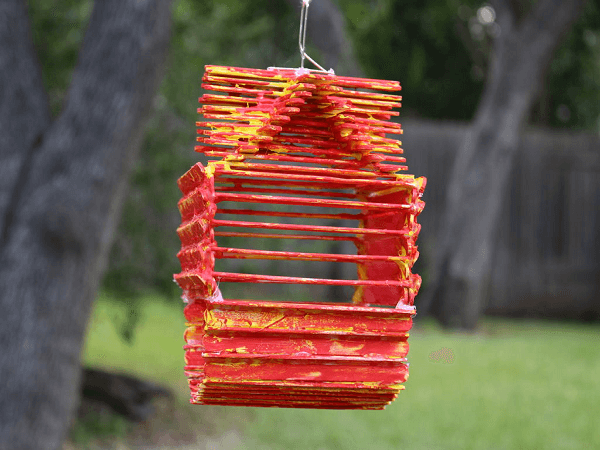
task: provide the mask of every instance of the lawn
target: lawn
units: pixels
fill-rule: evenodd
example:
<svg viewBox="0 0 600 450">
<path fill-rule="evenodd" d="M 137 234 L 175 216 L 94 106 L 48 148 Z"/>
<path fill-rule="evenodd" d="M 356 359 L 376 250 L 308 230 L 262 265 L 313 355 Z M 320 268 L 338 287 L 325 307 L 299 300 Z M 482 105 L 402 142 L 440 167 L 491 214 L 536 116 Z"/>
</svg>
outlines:
<svg viewBox="0 0 600 450">
<path fill-rule="evenodd" d="M 244 443 L 236 448 L 263 449 L 551 449 L 583 449 L 600 448 L 600 324 L 588 325 L 571 323 L 485 319 L 476 334 L 447 333 L 430 323 L 420 323 L 418 317 L 410 338 L 410 378 L 398 399 L 384 411 L 338 411 L 228 408 L 227 422 L 222 426 L 237 429 Z M 133 343 L 129 346 L 119 338 L 115 325 L 118 321 L 119 305 L 104 297 L 97 302 L 85 346 L 84 361 L 90 365 L 108 367 L 171 385 L 181 398 L 181 408 L 192 408 L 200 416 L 205 415 L 205 406 L 185 406 L 186 387 L 182 372 L 182 335 L 184 327 L 181 305 L 166 303 L 159 298 L 148 297 L 140 310 L 141 316 Z"/>
</svg>

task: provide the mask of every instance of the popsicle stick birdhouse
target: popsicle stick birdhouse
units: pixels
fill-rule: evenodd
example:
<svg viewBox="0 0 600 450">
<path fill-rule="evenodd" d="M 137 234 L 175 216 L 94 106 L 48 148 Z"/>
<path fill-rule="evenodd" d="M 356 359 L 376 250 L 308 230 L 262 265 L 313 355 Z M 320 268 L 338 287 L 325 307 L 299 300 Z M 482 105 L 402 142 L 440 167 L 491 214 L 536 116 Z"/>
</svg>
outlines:
<svg viewBox="0 0 600 450">
<path fill-rule="evenodd" d="M 399 137 L 402 127 L 392 120 L 400 106 L 399 82 L 338 76 L 330 72 L 273 68 L 265 70 L 216 66 L 206 66 L 202 87 L 208 92 L 200 98 L 197 151 L 209 157 L 207 165 L 197 163 L 177 181 L 184 197 L 178 202 L 183 224 L 177 229 L 183 246 L 178 254 L 182 269 L 175 277 L 186 301 L 185 372 L 189 380 L 192 404 L 345 409 L 382 409 L 396 397 L 408 377 L 407 340 L 415 312 L 414 299 L 422 280 L 410 270 L 418 256 L 416 242 L 420 228 L 416 218 L 422 210 L 425 179 L 408 175 Z M 275 301 L 223 297 L 219 283 L 243 283 L 249 286 L 268 284 L 351 286 L 355 290 L 348 303 Z M 357 266 L 354 279 L 314 278 L 217 270 L 215 264 L 226 268 L 228 262 L 239 259 L 313 262 L 348 263 Z M 322 251 L 287 251 L 267 249 L 257 243 L 268 241 L 298 242 L 297 250 L 311 243 L 342 241 L 352 242 L 357 250 L 352 255 Z"/>
</svg>

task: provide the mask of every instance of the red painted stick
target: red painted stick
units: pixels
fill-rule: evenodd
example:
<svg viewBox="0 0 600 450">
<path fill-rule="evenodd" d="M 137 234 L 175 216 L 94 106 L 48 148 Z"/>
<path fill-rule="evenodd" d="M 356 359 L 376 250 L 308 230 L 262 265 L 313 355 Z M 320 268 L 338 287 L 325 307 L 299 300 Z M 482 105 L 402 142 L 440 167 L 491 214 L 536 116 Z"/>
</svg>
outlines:
<svg viewBox="0 0 600 450">
<path fill-rule="evenodd" d="M 425 204 L 420 200 L 426 181 L 400 172 L 407 169 L 400 142 L 388 135 L 402 135 L 402 127 L 389 119 L 396 115 L 402 97 L 390 93 L 401 89 L 398 82 L 335 76 L 327 73 L 288 69 L 251 69 L 207 65 L 202 87 L 215 92 L 202 95 L 196 151 L 213 158 L 205 167 L 198 163 L 178 181 L 184 196 L 178 204 L 183 219 L 180 227 L 182 272 L 175 276 L 187 300 L 186 369 L 193 403 L 221 405 L 346 409 L 382 409 L 395 399 L 407 377 L 407 339 L 421 278 L 410 271 L 418 255 L 416 242 L 420 229 L 416 219 Z M 308 304 L 224 299 L 217 285 L 221 282 L 355 286 L 353 304 Z M 357 264 L 357 280 L 237 273 L 214 270 L 215 259 L 258 259 L 282 261 L 320 261 Z M 280 251 L 255 248 L 258 239 L 282 239 L 300 241 L 351 241 L 359 251 L 354 255 L 307 251 Z M 228 238 L 237 238 L 245 248 L 232 247 Z M 294 223 L 270 222 L 276 218 L 294 219 Z M 237 220 L 261 216 L 261 221 Z"/>
</svg>

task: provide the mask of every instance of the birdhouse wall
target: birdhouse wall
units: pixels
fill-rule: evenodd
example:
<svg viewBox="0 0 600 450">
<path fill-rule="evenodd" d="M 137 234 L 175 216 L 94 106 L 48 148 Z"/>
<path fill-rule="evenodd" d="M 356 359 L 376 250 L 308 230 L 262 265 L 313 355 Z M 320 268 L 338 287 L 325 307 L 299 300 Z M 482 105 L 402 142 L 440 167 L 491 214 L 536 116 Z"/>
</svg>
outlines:
<svg viewBox="0 0 600 450">
<path fill-rule="evenodd" d="M 400 105 L 399 82 L 344 77 L 303 70 L 275 69 L 263 70 L 207 66 L 202 87 L 212 92 L 202 95 L 196 150 L 211 158 L 206 166 L 197 163 L 178 182 L 183 195 L 179 205 L 183 222 L 177 230 L 183 245 L 178 255 L 183 271 L 174 276 L 186 299 L 185 366 L 193 403 L 210 404 L 348 409 L 382 409 L 397 396 L 408 376 L 408 335 L 415 312 L 414 299 L 421 279 L 411 271 L 418 254 L 416 243 L 420 228 L 416 220 L 424 205 L 421 199 L 426 180 L 406 174 L 400 141 L 386 136 L 402 134 L 400 125 L 390 120 Z M 247 291 L 269 285 L 354 287 L 353 303 L 332 303 L 320 298 L 316 302 L 250 300 Z M 294 264 L 355 264 L 357 274 L 352 280 L 317 272 L 315 277 L 298 277 L 292 268 Z M 289 272 L 281 274 L 252 269 L 232 270 L 232 261 L 265 261 Z M 353 243 L 356 253 L 331 252 L 325 244 Z M 244 286 L 239 298 L 232 298 L 225 289 L 229 283 Z"/>
</svg>

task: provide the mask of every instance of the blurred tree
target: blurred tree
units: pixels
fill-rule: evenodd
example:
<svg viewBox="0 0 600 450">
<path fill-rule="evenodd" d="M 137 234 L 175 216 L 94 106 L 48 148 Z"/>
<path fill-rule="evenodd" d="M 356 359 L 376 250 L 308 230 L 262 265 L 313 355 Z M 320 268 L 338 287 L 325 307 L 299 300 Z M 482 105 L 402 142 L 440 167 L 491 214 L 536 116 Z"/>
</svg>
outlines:
<svg viewBox="0 0 600 450">
<path fill-rule="evenodd" d="M 486 5 L 484 0 L 410 0 L 399 2 L 388 0 L 338 0 L 345 13 L 358 57 L 366 73 L 374 77 L 400 80 L 406 92 L 403 102 L 403 114 L 447 120 L 471 120 L 475 113 L 487 76 L 489 63 L 493 54 L 493 42 L 499 30 L 497 21 L 486 22 L 480 15 Z M 600 73 L 600 34 L 600 1 L 592 0 L 587 3 L 581 19 L 577 21 L 556 52 L 533 107 L 533 122 L 539 125 L 558 127 L 597 129 L 600 112 L 600 93 L 597 87 L 597 79 Z M 534 2 L 521 3 L 518 11 L 527 11 L 523 6 Z"/>
<path fill-rule="evenodd" d="M 132 337 L 131 329 L 137 320 L 135 299 L 146 290 L 158 290 L 175 300 L 179 297 L 170 275 L 178 270 L 178 262 L 174 255 L 180 245 L 175 231 L 179 218 L 175 206 L 180 194 L 174 182 L 184 169 L 200 158 L 193 153 L 196 99 L 202 93 L 200 79 L 205 63 L 265 67 L 272 65 L 295 66 L 299 61 L 297 45 L 298 15 L 292 5 L 299 6 L 301 0 L 240 2 L 233 0 L 175 0 L 173 17 L 174 25 L 167 74 L 152 107 L 153 113 L 141 151 L 142 156 L 135 168 L 116 242 L 112 249 L 103 288 L 128 304 L 124 318 L 116 325 L 125 337 Z M 311 56 L 345 76 L 363 67 L 368 76 L 401 80 L 406 92 L 402 114 L 445 119 L 470 119 L 473 115 L 484 84 L 498 23 L 481 23 L 477 14 L 483 4 L 481 0 L 433 0 L 398 2 L 387 0 L 315 0 L 310 7 L 308 36 Z M 600 112 L 599 92 L 595 87 L 599 71 L 598 0 L 588 2 L 584 15 L 559 50 L 550 67 L 547 84 L 536 107 L 535 121 L 556 126 L 596 127 Z M 30 0 L 35 45 L 43 67 L 43 81 L 49 95 L 52 115 L 60 111 L 92 4 L 92 0 Z M 536 112 L 541 109 L 548 110 L 543 115 Z"/>
<path fill-rule="evenodd" d="M 201 80 L 205 64 L 239 65 L 250 67 L 264 67 L 289 63 L 297 65 L 297 19 L 286 2 L 221 0 L 209 0 L 201 2 L 193 0 L 177 0 L 173 9 L 173 33 L 168 63 L 169 68 L 153 106 L 154 112 L 141 151 L 141 157 L 134 171 L 132 182 L 116 241 L 111 251 L 110 264 L 103 283 L 104 289 L 130 304 L 135 303 L 135 298 L 149 290 L 158 291 L 178 301 L 180 294 L 172 280 L 172 274 L 180 270 L 175 255 L 181 243 L 175 232 L 180 220 L 176 207 L 180 194 L 175 181 L 190 166 L 202 158 L 193 152 L 194 147 L 197 100 L 202 93 Z M 123 336 L 131 335 L 129 327 L 120 327 Z M 124 320 L 123 324 L 135 325 L 135 321 Z"/>
<path fill-rule="evenodd" d="M 512 167 L 512 163 L 522 128 L 526 123 L 536 97 L 539 93 L 555 50 L 567 32 L 582 12 L 585 0 L 540 0 L 533 2 L 526 0 L 496 0 L 479 13 L 485 15 L 484 20 L 497 22 L 499 29 L 489 67 L 488 80 L 473 123 L 456 158 L 447 192 L 446 208 L 442 218 L 441 234 L 437 240 L 433 279 L 426 298 L 421 300 L 421 311 L 432 310 L 445 325 L 470 329 L 474 328 L 483 308 L 490 271 L 498 220 Z"/>
<path fill-rule="evenodd" d="M 0 1 L 0 349 L 0 449 L 58 449 L 65 436 L 78 393 L 79 355 L 90 308 L 104 267 L 127 187 L 128 176 L 135 160 L 152 100 L 162 72 L 170 34 L 170 0 L 104 0 L 95 2 L 72 78 L 61 109 L 51 88 L 50 101 L 43 82 L 62 88 L 53 77 L 64 81 L 67 68 L 55 67 L 43 77 L 32 39 L 26 1 L 20 0 Z M 75 55 L 69 49 L 63 56 L 74 63 Z M 53 54 L 62 50 L 49 44 L 48 53 Z M 83 11 L 74 20 L 82 22 L 88 13 Z M 75 34 L 71 43 L 81 39 Z M 52 121 L 51 109 L 57 117 Z"/>
<path fill-rule="evenodd" d="M 176 204 L 180 194 L 173 181 L 188 167 L 202 157 L 193 153 L 197 97 L 202 94 L 201 79 L 204 63 L 258 67 L 298 65 L 298 13 L 291 5 L 300 6 L 300 0 L 239 2 L 234 0 L 216 1 L 176 0 L 174 7 L 174 27 L 167 74 L 154 104 L 154 112 L 133 178 L 116 242 L 112 250 L 109 268 L 103 286 L 120 298 L 132 303 L 136 296 L 148 289 L 157 290 L 174 299 L 179 299 L 170 275 L 179 269 L 175 255 L 180 245 L 174 230 L 179 222 Z M 485 80 L 498 23 L 481 24 L 476 13 L 485 4 L 480 0 L 434 0 L 398 2 L 387 0 L 316 0 L 311 3 L 308 24 L 309 54 L 328 67 L 334 67 L 339 74 L 350 75 L 352 66 L 364 69 L 368 76 L 401 80 L 405 90 L 402 115 L 412 114 L 430 118 L 471 119 L 477 106 Z M 600 102 L 594 102 L 596 92 L 592 88 L 600 47 L 572 46 L 572 42 L 583 42 L 583 30 L 588 28 L 587 41 L 592 42 L 598 26 L 589 30 L 596 16 L 588 9 L 584 18 L 561 48 L 550 68 L 547 94 L 551 99 L 559 98 L 573 113 L 567 126 L 595 124 L 600 113 Z M 68 15 L 75 21 L 84 14 L 86 0 L 69 0 L 77 12 Z M 45 28 L 60 27 L 59 18 L 40 10 Z M 48 57 L 48 65 L 74 52 L 65 44 L 53 47 L 65 49 Z M 576 103 L 567 93 L 575 92 L 585 103 Z M 576 114 L 586 104 L 585 117 Z M 54 88 L 58 100 L 60 89 Z"/>
<path fill-rule="evenodd" d="M 473 12 L 481 4 L 481 0 L 406 0 L 401 2 L 390 0 L 339 0 L 348 18 L 351 33 L 354 37 L 358 56 L 369 77 L 400 80 L 407 94 L 403 99 L 403 115 L 407 114 L 439 119 L 454 119 L 469 120 L 472 116 L 483 88 L 487 49 L 485 40 L 478 41 L 472 35 L 469 28 L 469 20 L 473 18 Z"/>
</svg>

